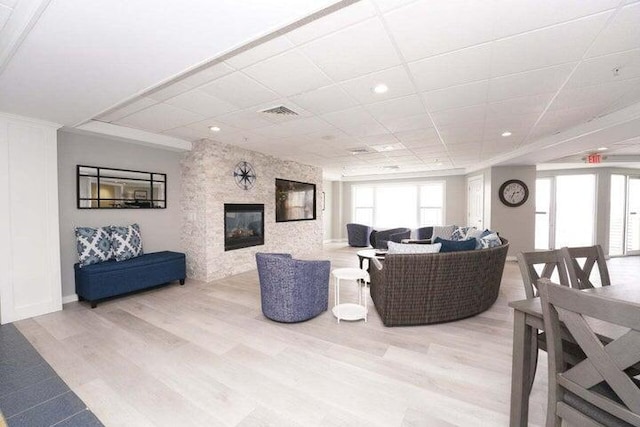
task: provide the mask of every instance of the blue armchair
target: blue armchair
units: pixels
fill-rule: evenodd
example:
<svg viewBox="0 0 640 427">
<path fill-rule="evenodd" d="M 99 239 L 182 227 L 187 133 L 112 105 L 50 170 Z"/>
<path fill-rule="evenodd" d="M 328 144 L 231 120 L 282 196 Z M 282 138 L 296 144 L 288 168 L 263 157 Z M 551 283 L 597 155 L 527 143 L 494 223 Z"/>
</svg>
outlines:
<svg viewBox="0 0 640 427">
<path fill-rule="evenodd" d="M 348 242 L 349 246 L 356 247 L 365 247 L 369 246 L 369 238 L 372 231 L 372 227 L 360 224 L 350 223 L 346 224 L 348 237 Z"/>
<path fill-rule="evenodd" d="M 266 253 L 256 253 L 256 259 L 260 283 L 262 310 L 264 315 L 268 318 L 280 322 L 299 322 L 313 318 L 327 310 L 328 306 L 329 279 L 330 273 L 330 261 L 302 260 L 295 260 L 288 254 Z"/>
<path fill-rule="evenodd" d="M 411 229 L 407 228 L 397 228 L 393 229 L 378 231 L 373 231 L 370 236 L 370 240 L 371 246 L 377 249 L 388 249 L 387 241 L 392 241 L 398 243 L 400 243 L 402 239 L 409 239 L 411 234 Z"/>
</svg>

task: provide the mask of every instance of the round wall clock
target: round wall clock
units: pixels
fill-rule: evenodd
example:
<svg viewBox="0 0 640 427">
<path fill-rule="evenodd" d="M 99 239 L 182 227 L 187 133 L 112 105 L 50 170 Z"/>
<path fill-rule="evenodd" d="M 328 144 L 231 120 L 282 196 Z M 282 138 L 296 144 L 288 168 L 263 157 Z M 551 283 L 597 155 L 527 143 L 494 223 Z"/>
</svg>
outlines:
<svg viewBox="0 0 640 427">
<path fill-rule="evenodd" d="M 245 161 L 240 161 L 236 166 L 233 173 L 236 184 L 241 188 L 245 190 L 248 190 L 254 186 L 256 180 L 256 176 L 255 171 L 252 165 Z"/>
<path fill-rule="evenodd" d="M 527 185 L 521 180 L 512 179 L 506 181 L 500 186 L 498 195 L 501 202 L 505 205 L 511 207 L 517 207 L 522 205 L 528 200 L 529 192 Z"/>
</svg>

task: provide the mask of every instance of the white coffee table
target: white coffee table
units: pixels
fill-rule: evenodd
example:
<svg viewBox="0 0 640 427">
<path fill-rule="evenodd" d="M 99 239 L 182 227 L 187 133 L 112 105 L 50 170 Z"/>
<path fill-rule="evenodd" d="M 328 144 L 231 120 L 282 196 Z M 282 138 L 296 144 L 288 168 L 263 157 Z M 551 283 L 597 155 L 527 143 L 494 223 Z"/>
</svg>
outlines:
<svg viewBox="0 0 640 427">
<path fill-rule="evenodd" d="M 331 271 L 334 278 L 334 305 L 332 312 L 337 319 L 338 323 L 342 320 L 346 320 L 353 321 L 363 319 L 367 323 L 367 299 L 365 293 L 366 287 L 359 285 L 358 280 L 369 281 L 369 274 L 364 270 L 356 268 L 341 268 Z M 345 280 L 354 281 L 358 290 L 358 303 L 340 303 L 340 280 Z"/>
</svg>

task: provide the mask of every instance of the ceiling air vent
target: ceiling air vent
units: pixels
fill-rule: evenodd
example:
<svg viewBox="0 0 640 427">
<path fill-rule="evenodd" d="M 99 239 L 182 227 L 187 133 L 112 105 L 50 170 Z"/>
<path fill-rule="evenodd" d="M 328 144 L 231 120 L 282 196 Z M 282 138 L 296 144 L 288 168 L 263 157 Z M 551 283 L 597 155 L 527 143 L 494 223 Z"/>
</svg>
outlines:
<svg viewBox="0 0 640 427">
<path fill-rule="evenodd" d="M 373 151 L 367 147 L 357 147 L 355 148 L 351 148 L 347 150 L 353 155 L 356 155 L 370 153 Z"/>
<path fill-rule="evenodd" d="M 268 109 L 260 111 L 263 113 L 281 115 L 299 115 L 296 112 L 284 106 L 279 106 Z"/>
</svg>

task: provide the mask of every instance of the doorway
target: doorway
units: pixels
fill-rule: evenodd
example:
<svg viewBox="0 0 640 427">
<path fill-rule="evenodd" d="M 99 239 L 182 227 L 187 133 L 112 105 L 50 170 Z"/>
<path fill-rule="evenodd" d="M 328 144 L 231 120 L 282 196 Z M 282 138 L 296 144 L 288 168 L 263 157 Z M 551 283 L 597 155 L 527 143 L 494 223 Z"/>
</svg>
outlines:
<svg viewBox="0 0 640 427">
<path fill-rule="evenodd" d="M 483 175 L 479 175 L 468 178 L 467 183 L 468 190 L 467 199 L 467 226 L 473 226 L 480 230 L 484 230 L 484 179 Z"/>
<path fill-rule="evenodd" d="M 611 182 L 610 218 L 609 231 L 609 254 L 613 256 L 620 255 L 640 255 L 640 177 L 636 176 L 616 175 L 611 175 Z"/>
<path fill-rule="evenodd" d="M 535 249 L 545 250 L 560 248 L 566 246 L 589 246 L 594 244 L 595 230 L 596 175 L 591 174 L 583 174 L 579 175 L 561 175 L 553 177 L 536 179 L 536 213 L 535 236 Z"/>
</svg>

